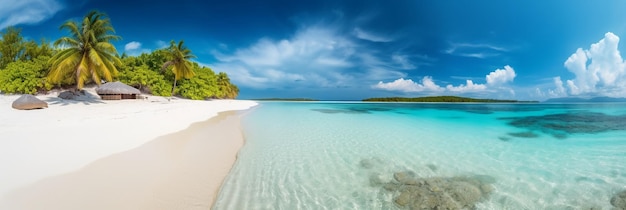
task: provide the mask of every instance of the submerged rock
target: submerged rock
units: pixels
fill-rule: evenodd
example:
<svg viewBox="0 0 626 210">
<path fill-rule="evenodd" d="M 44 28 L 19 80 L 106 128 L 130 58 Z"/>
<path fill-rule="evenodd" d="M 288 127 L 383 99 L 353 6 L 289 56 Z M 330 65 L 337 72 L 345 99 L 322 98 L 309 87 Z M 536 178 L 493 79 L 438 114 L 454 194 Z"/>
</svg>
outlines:
<svg viewBox="0 0 626 210">
<path fill-rule="evenodd" d="M 20 110 L 27 110 L 36 109 L 47 108 L 48 106 L 47 102 L 41 100 L 32 95 L 26 94 L 21 96 L 12 103 L 12 108 Z"/>
<path fill-rule="evenodd" d="M 394 173 L 394 179 L 398 182 L 402 184 L 412 185 L 417 184 L 417 182 L 415 178 L 415 173 L 411 171 L 405 171 L 401 172 L 398 172 Z"/>
<path fill-rule="evenodd" d="M 626 190 L 622 191 L 613 196 L 610 201 L 611 205 L 613 205 L 616 209 L 621 210 L 626 210 Z"/>
<path fill-rule="evenodd" d="M 476 204 L 488 196 L 494 189 L 491 184 L 495 183 L 495 178 L 484 175 L 478 175 L 466 177 L 441 177 L 419 178 L 413 171 L 401 171 L 393 174 L 394 180 L 388 183 L 383 183 L 382 186 L 385 190 L 397 193 L 393 200 L 395 204 L 403 208 L 414 209 L 474 209 Z"/>
</svg>

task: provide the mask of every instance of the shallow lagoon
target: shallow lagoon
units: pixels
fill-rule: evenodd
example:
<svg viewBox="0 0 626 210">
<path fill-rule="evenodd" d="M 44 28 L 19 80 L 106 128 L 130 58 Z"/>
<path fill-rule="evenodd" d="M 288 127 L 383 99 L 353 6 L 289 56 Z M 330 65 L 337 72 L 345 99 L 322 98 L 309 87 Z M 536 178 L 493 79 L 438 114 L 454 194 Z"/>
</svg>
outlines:
<svg viewBox="0 0 626 210">
<path fill-rule="evenodd" d="M 335 103 L 263 102 L 259 107 L 246 115 L 243 121 L 246 144 L 240 151 L 237 162 L 223 185 L 214 209 L 407 209 L 425 204 L 413 204 L 419 197 L 408 197 L 402 194 L 414 185 L 427 188 L 414 190 L 412 195 L 427 192 L 435 200 L 448 200 L 459 203 L 460 192 L 477 192 L 476 202 L 462 205 L 485 209 L 611 209 L 610 199 L 617 193 L 626 189 L 626 104 L 474 104 L 400 103 Z M 398 180 L 398 174 L 410 175 L 410 181 Z M 460 190 L 453 186 L 465 186 Z M 404 184 L 413 181 L 415 185 Z"/>
</svg>

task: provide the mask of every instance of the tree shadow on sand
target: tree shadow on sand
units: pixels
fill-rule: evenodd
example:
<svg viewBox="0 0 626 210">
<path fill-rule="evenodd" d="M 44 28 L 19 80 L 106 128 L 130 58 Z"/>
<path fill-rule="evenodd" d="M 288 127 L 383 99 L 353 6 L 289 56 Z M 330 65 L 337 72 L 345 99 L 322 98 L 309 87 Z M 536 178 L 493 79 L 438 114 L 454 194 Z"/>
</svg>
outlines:
<svg viewBox="0 0 626 210">
<path fill-rule="evenodd" d="M 86 92 L 82 92 L 76 93 L 76 95 L 70 99 L 64 99 L 59 97 L 55 97 L 43 100 L 45 101 L 52 105 L 57 105 L 66 106 L 72 104 L 82 104 L 86 105 L 97 104 L 106 104 L 99 98 L 101 97 L 97 96 L 85 91 Z"/>
</svg>

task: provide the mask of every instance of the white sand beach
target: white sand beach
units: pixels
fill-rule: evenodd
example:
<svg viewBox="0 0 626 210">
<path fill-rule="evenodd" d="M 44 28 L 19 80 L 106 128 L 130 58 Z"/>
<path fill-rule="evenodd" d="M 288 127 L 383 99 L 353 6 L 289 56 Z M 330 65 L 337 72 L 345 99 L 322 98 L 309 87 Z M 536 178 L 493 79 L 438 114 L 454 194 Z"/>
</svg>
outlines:
<svg viewBox="0 0 626 210">
<path fill-rule="evenodd" d="M 186 205 L 202 208 L 210 207 L 219 186 L 234 162 L 238 150 L 243 144 L 238 118 L 231 113 L 206 121 L 224 111 L 244 110 L 256 105 L 253 101 L 230 100 L 198 101 L 179 99 L 168 101 L 164 98 L 151 96 L 146 100 L 103 101 L 96 99 L 81 101 L 62 100 L 57 98 L 55 92 L 38 98 L 48 102 L 50 108 L 26 111 L 11 109 L 11 103 L 20 96 L 0 95 L 0 188 L 0 209 L 7 207 L 19 207 L 23 209 L 36 209 L 45 205 L 46 209 L 174 209 Z M 195 195 L 194 188 L 202 187 L 211 194 Z M 174 196 L 167 192 L 183 192 L 182 188 L 193 190 Z M 191 178 L 206 179 L 201 186 Z M 210 141 L 200 141 L 195 139 L 204 139 L 210 135 Z M 202 198 L 193 199 L 194 195 Z"/>
</svg>

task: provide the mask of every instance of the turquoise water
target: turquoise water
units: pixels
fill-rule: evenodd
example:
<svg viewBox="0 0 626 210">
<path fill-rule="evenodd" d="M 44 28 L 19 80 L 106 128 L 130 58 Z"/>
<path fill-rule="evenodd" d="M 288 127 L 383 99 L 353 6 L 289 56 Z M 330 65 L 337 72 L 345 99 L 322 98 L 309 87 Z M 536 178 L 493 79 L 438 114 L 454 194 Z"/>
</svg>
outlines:
<svg viewBox="0 0 626 210">
<path fill-rule="evenodd" d="M 450 198 L 454 194 L 436 195 L 440 190 L 427 180 L 437 180 L 451 183 L 459 178 L 477 180 L 472 192 L 478 192 L 480 199 L 470 205 L 478 209 L 584 209 L 594 208 L 611 209 L 610 198 L 626 188 L 626 104 L 449 104 L 331 103 L 263 102 L 243 119 L 244 133 L 247 142 L 240 152 L 236 164 L 222 186 L 214 209 L 409 209 L 411 204 L 401 205 L 399 199 L 409 187 L 421 185 L 404 185 L 397 177 L 399 172 L 405 172 L 431 190 L 429 195 Z M 443 192 L 455 183 L 442 186 Z"/>
</svg>

